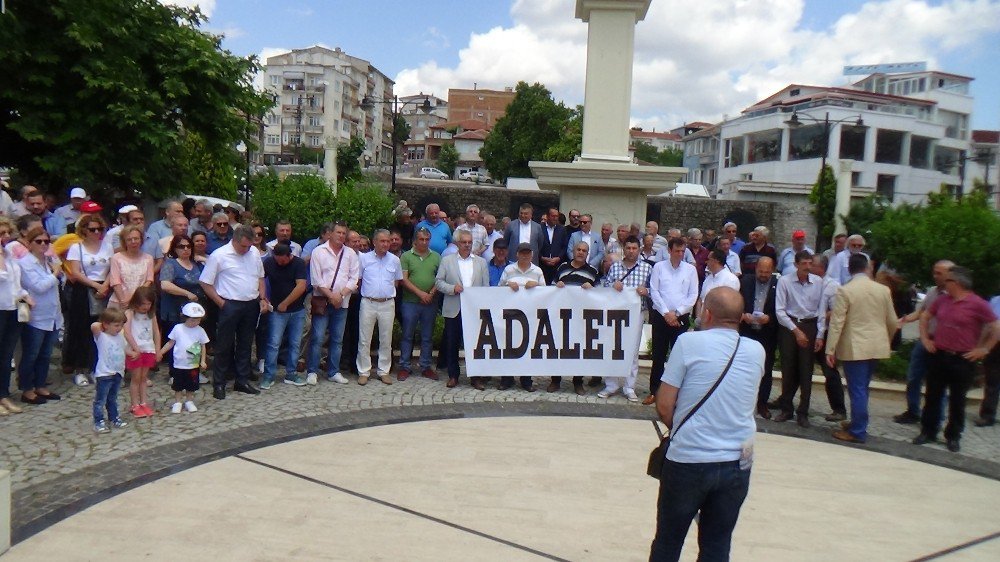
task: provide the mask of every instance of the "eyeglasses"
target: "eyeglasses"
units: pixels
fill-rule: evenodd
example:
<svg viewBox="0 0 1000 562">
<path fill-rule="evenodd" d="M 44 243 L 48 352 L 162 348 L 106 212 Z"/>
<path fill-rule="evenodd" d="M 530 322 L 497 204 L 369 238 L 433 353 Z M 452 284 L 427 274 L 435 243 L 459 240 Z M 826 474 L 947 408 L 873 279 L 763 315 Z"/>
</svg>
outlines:
<svg viewBox="0 0 1000 562">
<path fill-rule="evenodd" d="M 181 244 L 174 247 L 177 249 L 190 249 L 192 246 L 188 244 Z"/>
<path fill-rule="evenodd" d="M 582 224 L 588 224 L 592 221 L 588 220 L 585 220 L 581 219 L 580 222 Z"/>
<path fill-rule="evenodd" d="M 216 222 L 215 225 L 218 226 L 227 226 L 230 224 L 227 222 Z"/>
<path fill-rule="evenodd" d="M 52 240 L 48 239 L 37 239 L 32 241 L 33 243 L 41 245 L 46 244 L 50 244 Z"/>
<path fill-rule="evenodd" d="M 103 231 L 104 229 L 101 227 L 89 227 L 91 228 L 86 228 L 86 230 L 92 233 L 98 233 Z"/>
</svg>

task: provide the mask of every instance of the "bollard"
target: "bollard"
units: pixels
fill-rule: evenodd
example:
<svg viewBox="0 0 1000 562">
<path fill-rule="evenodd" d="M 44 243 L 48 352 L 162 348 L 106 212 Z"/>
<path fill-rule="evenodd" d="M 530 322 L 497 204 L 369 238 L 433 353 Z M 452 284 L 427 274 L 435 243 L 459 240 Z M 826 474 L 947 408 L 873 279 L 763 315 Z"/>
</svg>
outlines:
<svg viewBox="0 0 1000 562">
<path fill-rule="evenodd" d="M 10 548 L 11 534 L 11 517 L 10 474 L 8 471 L 0 470 L 0 556 Z"/>
</svg>

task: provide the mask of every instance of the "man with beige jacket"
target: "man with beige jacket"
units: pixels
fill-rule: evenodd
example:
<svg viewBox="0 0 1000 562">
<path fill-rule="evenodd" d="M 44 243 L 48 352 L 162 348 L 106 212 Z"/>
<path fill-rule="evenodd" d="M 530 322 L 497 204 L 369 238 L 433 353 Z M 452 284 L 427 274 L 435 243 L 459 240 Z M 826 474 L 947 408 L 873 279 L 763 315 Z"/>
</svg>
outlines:
<svg viewBox="0 0 1000 562">
<path fill-rule="evenodd" d="M 867 438 L 869 387 L 877 360 L 890 357 L 890 343 L 897 329 L 897 322 L 889 289 L 871 279 L 868 273 L 869 261 L 865 255 L 857 253 L 848 257 L 848 271 L 851 280 L 838 290 L 828 332 L 826 362 L 833 368 L 837 359 L 841 361 L 845 372 L 850 400 L 850 424 L 844 428 L 833 432 L 833 437 L 839 440 L 855 443 L 864 443 Z M 822 349 L 822 345 L 817 341 L 817 349 Z"/>
</svg>

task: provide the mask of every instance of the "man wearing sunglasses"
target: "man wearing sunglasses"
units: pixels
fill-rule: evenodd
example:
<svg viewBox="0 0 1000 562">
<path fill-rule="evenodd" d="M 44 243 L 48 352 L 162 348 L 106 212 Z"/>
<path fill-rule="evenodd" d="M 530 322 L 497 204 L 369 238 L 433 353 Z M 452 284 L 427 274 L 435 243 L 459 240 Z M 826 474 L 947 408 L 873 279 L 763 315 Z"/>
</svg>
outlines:
<svg viewBox="0 0 1000 562">
<path fill-rule="evenodd" d="M 213 214 L 213 225 L 212 229 L 206 236 L 208 244 L 207 250 L 210 254 L 216 250 L 224 246 L 232 241 L 233 231 L 227 214 L 222 212 Z"/>
</svg>

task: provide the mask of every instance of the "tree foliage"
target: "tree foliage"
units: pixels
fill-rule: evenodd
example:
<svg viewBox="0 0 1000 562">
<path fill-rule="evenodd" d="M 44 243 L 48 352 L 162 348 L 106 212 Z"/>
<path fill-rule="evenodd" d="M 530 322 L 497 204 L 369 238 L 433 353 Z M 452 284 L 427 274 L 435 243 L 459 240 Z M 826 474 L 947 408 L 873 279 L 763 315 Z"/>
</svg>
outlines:
<svg viewBox="0 0 1000 562">
<path fill-rule="evenodd" d="M 246 162 L 236 150 L 232 149 L 220 155 L 214 155 L 206 148 L 206 144 L 201 136 L 193 132 L 184 134 L 182 158 L 188 165 L 179 168 L 175 177 L 175 187 L 184 193 L 211 196 L 229 200 L 236 200 L 238 189 L 246 174 Z"/>
<path fill-rule="evenodd" d="M 241 58 L 221 49 L 221 38 L 198 29 L 206 18 L 197 10 L 162 4 L 155 0 L 6 0 L 7 13 L 0 18 L 0 32 L 4 45 L 0 52 L 0 68 L 5 69 L 0 85 L 0 165 L 14 166 L 39 185 L 62 188 L 70 181 L 89 183 L 88 190 L 103 184 L 113 188 L 138 187 L 145 195 L 165 195 L 179 192 L 177 177 L 220 174 L 222 167 L 232 162 L 232 147 L 240 140 L 252 145 L 257 129 L 245 116 L 261 114 L 272 101 L 254 91 L 251 80 L 260 67 L 255 58 Z M 199 158 L 190 158 L 192 145 L 198 148 Z"/>
<path fill-rule="evenodd" d="M 545 159 L 546 150 L 562 138 L 566 130 L 572 111 L 560 103 L 555 102 L 549 90 L 539 83 L 529 85 L 522 81 L 515 88 L 516 93 L 504 116 L 498 119 L 480 151 L 481 156 L 492 177 L 502 182 L 509 177 L 531 177 L 528 161 Z"/>
<path fill-rule="evenodd" d="M 349 142 L 339 144 L 337 148 L 337 162 L 336 160 L 338 182 L 342 182 L 350 180 L 356 180 L 362 177 L 362 170 L 360 160 L 365 148 L 365 141 L 361 138 L 356 136 L 351 138 Z"/>
<path fill-rule="evenodd" d="M 809 202 L 813 205 L 812 214 L 816 221 L 817 227 L 817 251 L 827 248 L 834 234 L 837 182 L 832 168 L 828 164 L 820 172 L 809 196 Z"/>
<path fill-rule="evenodd" d="M 661 166 L 677 167 L 683 165 L 683 150 L 670 147 L 660 150 L 645 141 L 637 141 L 634 146 L 636 158 L 643 161 L 656 165 Z"/>
<path fill-rule="evenodd" d="M 563 132 L 562 136 L 545 150 L 543 157 L 544 161 L 559 162 L 569 162 L 582 153 L 583 106 L 579 105 L 574 109 L 570 110 L 571 113 Z"/>
<path fill-rule="evenodd" d="M 453 178 L 454 174 L 460 155 L 454 144 L 449 143 L 442 146 L 437 161 L 437 167 L 448 176 Z"/>
<path fill-rule="evenodd" d="M 410 138 L 411 132 L 411 127 L 401 114 L 397 114 L 395 121 L 392 135 L 393 141 L 397 146 L 402 145 Z"/>
<path fill-rule="evenodd" d="M 946 195 L 930 194 L 926 206 L 904 205 L 886 210 L 882 219 L 871 225 L 871 247 L 876 257 L 883 258 L 902 275 L 912 282 L 928 286 L 932 283 L 930 273 L 934 263 L 943 258 L 972 269 L 976 293 L 987 296 L 994 295 L 1000 291 L 1000 264 L 993 251 L 992 241 L 1000 239 L 1000 219 L 990 207 L 984 194 L 977 192 L 957 200 Z"/>
<path fill-rule="evenodd" d="M 891 207 L 891 203 L 884 197 L 878 194 L 872 194 L 862 199 L 853 201 L 848 215 L 845 219 L 845 229 L 848 234 L 860 234 L 866 237 L 870 237 L 872 226 L 884 218 L 886 213 Z"/>
<path fill-rule="evenodd" d="M 391 213 L 395 205 L 394 200 L 386 193 L 384 183 L 363 179 L 359 179 L 338 187 L 338 191 L 332 211 L 333 219 L 346 221 L 350 228 L 364 234 L 370 236 L 375 229 L 387 227 L 392 221 Z"/>
</svg>

